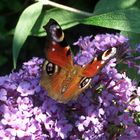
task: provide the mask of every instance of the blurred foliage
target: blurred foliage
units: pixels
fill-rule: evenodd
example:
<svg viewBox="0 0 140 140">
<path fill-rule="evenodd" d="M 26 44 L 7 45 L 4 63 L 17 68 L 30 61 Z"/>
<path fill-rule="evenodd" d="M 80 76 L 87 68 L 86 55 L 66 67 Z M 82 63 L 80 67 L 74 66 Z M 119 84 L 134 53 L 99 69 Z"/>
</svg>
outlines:
<svg viewBox="0 0 140 140">
<path fill-rule="evenodd" d="M 42 26 L 46 24 L 50 18 L 56 19 L 65 31 L 66 36 L 68 43 L 73 44 L 80 36 L 93 35 L 104 33 L 113 33 L 120 32 L 130 38 L 130 42 L 133 48 L 140 42 L 139 36 L 140 34 L 140 4 L 139 0 L 119 0 L 115 1 L 109 0 L 72 0 L 66 1 L 52 0 L 54 2 L 67 6 L 79 9 L 80 10 L 92 13 L 94 14 L 89 16 L 83 14 L 72 12 L 65 10 L 59 8 L 61 7 L 56 7 L 48 5 L 43 5 L 40 0 L 38 2 L 26 0 L 19 0 L 21 1 L 14 0 L 10 1 L 6 0 L 0 0 L 0 44 L 1 42 L 0 49 L 0 65 L 1 71 L 0 75 L 7 74 L 11 72 L 13 67 L 13 63 L 12 58 L 14 61 L 14 65 L 20 68 L 23 62 L 27 61 L 33 57 L 33 56 L 44 57 L 43 49 L 44 47 L 46 34 L 42 27 Z M 73 50 L 75 48 L 71 45 Z M 12 36 L 14 32 L 14 37 Z"/>
<path fill-rule="evenodd" d="M 35 1 L 33 0 L 19 0 L 21 1 L 14 0 L 10 1 L 6 0 L 1 0 L 0 3 L 0 48 L 0 70 L 1 68 L 0 74 L 1 76 L 9 73 L 13 70 L 12 51 L 13 34 L 18 21 L 20 16 L 25 9 L 31 5 L 35 3 Z M 45 37 L 40 38 L 33 36 L 29 36 L 26 41 L 22 47 L 19 55 L 17 64 L 17 68 L 20 68 L 23 62 L 24 62 L 30 59 L 34 56 L 44 57 L 43 47 L 45 42 Z M 90 12 L 92 12 L 92 10 L 94 6 L 97 1 L 87 0 L 77 0 L 76 2 L 71 0 L 69 1 L 61 1 L 61 4 L 64 4 L 68 6 L 72 6 L 76 8 L 78 8 L 82 10 L 86 10 Z M 36 27 L 32 30 L 32 32 L 37 34 L 35 35 L 38 36 Z M 49 6 L 47 7 L 44 7 L 44 9 L 50 9 L 54 7 Z M 41 14 L 43 15 L 43 13 L 45 14 L 46 10 L 43 10 Z M 18 32 L 22 34 L 21 30 Z M 31 17 L 30 14 L 30 10 L 29 12 L 29 16 Z M 78 34 L 77 39 L 80 34 L 76 33 Z M 56 0 L 56 2 L 60 2 L 57 0 Z M 68 31 L 66 32 L 70 32 L 72 31 Z M 20 29 L 22 28 L 21 26 Z M 79 5 L 80 3 L 80 7 Z"/>
<path fill-rule="evenodd" d="M 8 74 L 12 70 L 13 66 L 12 61 L 12 46 L 13 34 L 13 30 L 14 30 L 17 23 L 19 17 L 22 12 L 27 6 L 31 4 L 31 1 L 19 0 L 21 1 L 14 0 L 10 1 L 6 0 L 1 0 L 0 3 L 0 75 Z"/>
</svg>

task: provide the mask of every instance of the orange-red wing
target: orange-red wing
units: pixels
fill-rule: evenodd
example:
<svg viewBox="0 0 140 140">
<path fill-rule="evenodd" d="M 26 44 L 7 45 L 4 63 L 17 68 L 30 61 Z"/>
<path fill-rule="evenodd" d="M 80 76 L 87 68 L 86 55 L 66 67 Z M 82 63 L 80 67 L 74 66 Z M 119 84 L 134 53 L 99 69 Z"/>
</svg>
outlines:
<svg viewBox="0 0 140 140">
<path fill-rule="evenodd" d="M 50 20 L 46 26 L 44 26 L 45 29 L 47 33 L 48 38 L 46 43 L 47 45 L 45 50 L 46 58 L 51 62 L 58 65 L 59 66 L 64 68 L 68 68 L 72 66 L 73 66 L 73 61 L 71 52 L 70 48 L 65 39 L 64 33 L 61 28 L 60 26 L 55 20 L 51 19 Z"/>
<path fill-rule="evenodd" d="M 48 60 L 53 63 L 59 66 L 64 68 L 68 68 L 72 66 L 73 64 L 73 62 L 70 48 L 68 47 L 62 47 L 61 45 L 57 44 L 49 44 L 51 45 L 47 48 L 46 48 L 45 52 L 47 59 Z"/>
<path fill-rule="evenodd" d="M 111 48 L 106 50 L 106 51 L 102 53 L 97 57 L 93 59 L 90 63 L 83 67 L 84 68 L 82 72 L 83 75 L 87 77 L 92 77 L 99 73 L 100 71 L 109 60 L 113 58 L 117 55 L 117 50 L 118 52 L 117 48 L 113 47 Z"/>
<path fill-rule="evenodd" d="M 86 77 L 92 77 L 96 75 L 97 73 L 98 75 L 98 73 L 102 68 L 104 66 L 103 61 L 99 60 L 101 61 L 94 61 L 94 59 L 91 63 L 87 64 L 83 70 L 82 75 Z"/>
</svg>

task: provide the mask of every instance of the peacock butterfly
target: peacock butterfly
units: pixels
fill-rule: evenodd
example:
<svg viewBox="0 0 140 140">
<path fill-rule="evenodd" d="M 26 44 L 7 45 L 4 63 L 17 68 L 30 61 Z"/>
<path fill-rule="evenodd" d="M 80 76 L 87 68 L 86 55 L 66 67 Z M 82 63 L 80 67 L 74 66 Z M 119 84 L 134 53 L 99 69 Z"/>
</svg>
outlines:
<svg viewBox="0 0 140 140">
<path fill-rule="evenodd" d="M 98 56 L 93 59 L 89 64 L 82 66 L 81 66 L 74 64 L 72 54 L 70 48 L 65 39 L 64 33 L 61 28 L 59 24 L 53 19 L 50 19 L 50 20 L 47 25 L 44 26 L 45 31 L 46 30 L 48 38 L 47 43 L 47 45 L 45 49 L 46 60 L 44 62 L 42 70 L 40 83 L 42 87 L 48 91 L 48 95 L 55 100 L 61 103 L 66 103 L 71 100 L 76 99 L 84 90 L 88 88 L 91 82 L 92 77 L 93 77 L 98 74 L 98 73 L 110 59 L 116 56 L 117 52 L 117 48 L 115 47 L 110 48 L 105 51 Z"/>
</svg>

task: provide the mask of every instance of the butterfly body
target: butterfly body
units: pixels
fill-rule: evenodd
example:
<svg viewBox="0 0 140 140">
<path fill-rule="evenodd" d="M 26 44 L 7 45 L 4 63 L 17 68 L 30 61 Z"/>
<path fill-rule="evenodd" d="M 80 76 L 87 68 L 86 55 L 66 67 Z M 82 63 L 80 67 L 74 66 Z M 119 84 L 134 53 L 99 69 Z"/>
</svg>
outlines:
<svg viewBox="0 0 140 140">
<path fill-rule="evenodd" d="M 84 90 L 86 89 L 84 87 L 83 90 L 80 86 L 80 82 L 83 77 L 82 73 L 81 69 L 82 70 L 80 66 L 75 65 L 70 69 L 69 70 L 65 69 L 59 69 L 58 67 L 58 72 L 52 76 L 50 77 L 47 73 L 46 75 L 45 67 L 44 69 L 43 67 L 44 71 L 42 71 L 41 85 L 48 85 L 44 87 L 46 88 L 45 89 L 50 92 L 48 92 L 48 95 L 59 102 L 66 103 L 71 100 L 74 99 L 76 99 L 80 93 Z M 89 79 L 88 82 L 90 82 L 90 80 L 92 78 L 86 78 Z"/>
<path fill-rule="evenodd" d="M 79 95 L 81 93 L 87 88 L 88 88 L 91 82 L 91 78 L 98 74 L 99 72 L 107 62 L 117 54 L 117 49 L 114 47 L 111 48 L 102 53 L 98 56 L 93 59 L 89 64 L 82 66 L 74 64 L 72 54 L 70 48 L 65 39 L 64 34 L 61 28 L 57 22 L 55 20 L 51 19 L 48 24 L 44 27 L 47 33 L 48 37 L 47 44 L 45 49 L 46 59 L 43 65 L 40 84 L 43 88 L 47 90 L 49 96 L 55 100 L 61 103 L 67 103 L 68 101 L 76 99 Z"/>
</svg>

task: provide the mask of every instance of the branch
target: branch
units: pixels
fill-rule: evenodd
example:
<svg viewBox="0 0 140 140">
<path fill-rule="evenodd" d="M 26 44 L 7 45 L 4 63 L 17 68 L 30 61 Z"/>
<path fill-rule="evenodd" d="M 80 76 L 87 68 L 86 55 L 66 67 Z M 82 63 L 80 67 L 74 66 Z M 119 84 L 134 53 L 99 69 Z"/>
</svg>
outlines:
<svg viewBox="0 0 140 140">
<path fill-rule="evenodd" d="M 47 0 L 40 0 L 43 4 L 44 5 L 48 5 L 59 8 L 65 10 L 77 13 L 83 15 L 87 16 L 91 16 L 94 14 L 87 12 L 83 11 L 73 8 L 63 5 L 57 3 Z"/>
</svg>

